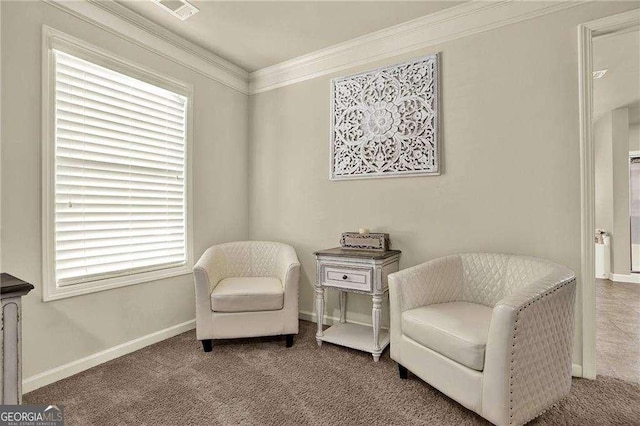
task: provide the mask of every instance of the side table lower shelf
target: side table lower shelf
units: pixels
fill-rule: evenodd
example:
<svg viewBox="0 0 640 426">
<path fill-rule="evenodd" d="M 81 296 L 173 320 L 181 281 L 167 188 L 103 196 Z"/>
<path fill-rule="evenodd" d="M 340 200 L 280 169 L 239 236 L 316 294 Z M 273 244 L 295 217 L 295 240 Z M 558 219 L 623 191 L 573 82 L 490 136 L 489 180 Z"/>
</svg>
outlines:
<svg viewBox="0 0 640 426">
<path fill-rule="evenodd" d="M 350 323 L 339 323 L 334 325 L 323 331 L 323 336 L 316 336 L 319 343 L 321 341 L 339 345 L 366 352 L 371 353 L 377 362 L 381 354 L 389 344 L 390 340 L 389 331 L 382 328 L 379 333 L 379 342 L 380 350 L 376 351 L 374 346 L 373 337 L 373 327 L 369 326 Z"/>
</svg>

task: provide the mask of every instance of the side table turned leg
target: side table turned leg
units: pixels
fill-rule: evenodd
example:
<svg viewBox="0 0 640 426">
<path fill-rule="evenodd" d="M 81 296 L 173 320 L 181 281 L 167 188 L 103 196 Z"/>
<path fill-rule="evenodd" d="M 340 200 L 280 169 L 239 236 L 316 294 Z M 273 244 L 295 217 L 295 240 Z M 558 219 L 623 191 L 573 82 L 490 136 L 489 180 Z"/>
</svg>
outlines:
<svg viewBox="0 0 640 426">
<path fill-rule="evenodd" d="M 375 295 L 372 297 L 373 303 L 372 313 L 373 333 L 373 339 L 374 351 L 377 352 L 372 354 L 372 355 L 375 362 L 379 361 L 381 350 L 379 342 L 379 335 L 381 323 L 382 305 L 382 295 Z"/>
<path fill-rule="evenodd" d="M 345 322 L 346 324 L 346 298 L 347 292 L 345 291 L 341 291 L 339 292 L 340 312 L 340 323 L 344 324 Z"/>
<path fill-rule="evenodd" d="M 319 347 L 323 344 L 321 338 L 324 335 L 323 330 L 324 305 L 324 289 L 320 286 L 316 286 L 315 293 L 316 310 L 317 322 L 317 330 L 316 337 L 317 343 Z"/>
</svg>

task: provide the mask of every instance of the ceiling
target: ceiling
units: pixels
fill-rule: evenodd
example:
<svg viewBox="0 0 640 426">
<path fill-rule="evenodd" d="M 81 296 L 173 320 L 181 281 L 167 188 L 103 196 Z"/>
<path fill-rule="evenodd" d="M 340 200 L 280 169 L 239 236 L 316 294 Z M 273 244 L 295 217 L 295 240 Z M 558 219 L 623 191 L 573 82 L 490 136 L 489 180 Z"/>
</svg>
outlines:
<svg viewBox="0 0 640 426">
<path fill-rule="evenodd" d="M 189 0 L 201 11 L 185 21 L 180 21 L 149 0 L 117 0 L 120 4 L 192 42 L 205 48 L 250 72 L 388 27 L 426 15 L 460 4 L 465 1 L 230 1 L 207 1 Z"/>
<path fill-rule="evenodd" d="M 635 30 L 603 36 L 593 40 L 593 70 L 609 69 L 604 77 L 593 81 L 594 95 L 594 120 L 598 119 L 611 110 L 623 107 L 629 107 L 629 120 L 631 124 L 640 124 L 640 31 L 636 28 Z"/>
</svg>

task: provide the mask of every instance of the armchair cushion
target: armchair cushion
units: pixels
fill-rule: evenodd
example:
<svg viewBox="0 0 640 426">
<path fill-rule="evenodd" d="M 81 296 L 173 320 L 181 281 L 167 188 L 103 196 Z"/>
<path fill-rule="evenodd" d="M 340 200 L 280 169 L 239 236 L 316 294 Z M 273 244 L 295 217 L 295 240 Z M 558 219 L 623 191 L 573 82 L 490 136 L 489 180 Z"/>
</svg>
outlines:
<svg viewBox="0 0 640 426">
<path fill-rule="evenodd" d="M 268 311 L 279 310 L 283 308 L 284 300 L 284 292 L 282 284 L 280 280 L 276 278 L 266 277 L 233 277 L 223 279 L 216 285 L 211 293 L 211 309 L 215 312 L 241 312 Z"/>
<path fill-rule="evenodd" d="M 402 330 L 405 335 L 420 344 L 465 366 L 481 372 L 484 367 L 485 351 L 492 314 L 492 308 L 478 304 L 463 302 L 450 302 L 430 305 L 412 309 L 402 313 Z"/>
</svg>

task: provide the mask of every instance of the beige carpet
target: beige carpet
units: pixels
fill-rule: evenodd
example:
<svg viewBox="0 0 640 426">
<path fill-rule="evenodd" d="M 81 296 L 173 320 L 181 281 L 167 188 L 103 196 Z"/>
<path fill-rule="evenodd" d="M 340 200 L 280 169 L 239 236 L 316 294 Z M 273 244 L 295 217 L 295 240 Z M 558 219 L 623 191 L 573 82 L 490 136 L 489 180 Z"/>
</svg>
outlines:
<svg viewBox="0 0 640 426">
<path fill-rule="evenodd" d="M 314 336 L 314 324 L 302 321 L 294 347 L 285 349 L 284 338 L 264 338 L 215 342 L 212 353 L 204 353 L 193 332 L 186 333 L 120 358 L 25 395 L 24 403 L 65 405 L 66 425 L 197 425 L 201 424 L 292 425 L 417 425 L 467 425 L 488 423 L 410 374 L 408 381 L 400 381 L 396 366 L 386 351 L 379 363 L 374 363 L 370 355 L 329 344 L 317 349 Z M 574 379 L 571 395 L 530 424 L 543 425 L 625 425 L 640 424 L 640 385 L 600 376 L 596 381 Z"/>
</svg>

